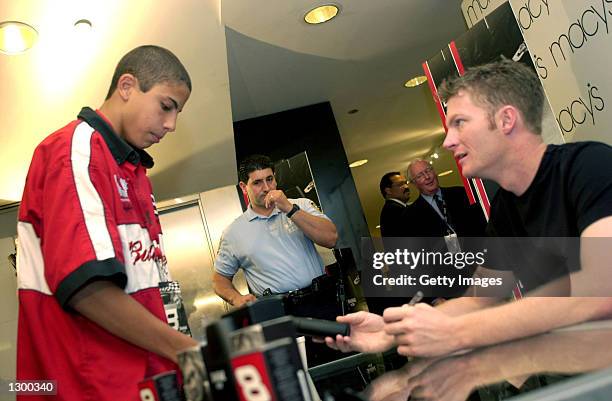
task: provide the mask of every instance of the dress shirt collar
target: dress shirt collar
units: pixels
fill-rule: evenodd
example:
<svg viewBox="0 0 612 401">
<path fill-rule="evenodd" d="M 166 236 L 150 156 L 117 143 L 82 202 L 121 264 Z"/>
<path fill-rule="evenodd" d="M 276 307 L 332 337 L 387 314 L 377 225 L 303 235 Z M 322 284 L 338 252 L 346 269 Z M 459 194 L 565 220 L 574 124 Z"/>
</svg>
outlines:
<svg viewBox="0 0 612 401">
<path fill-rule="evenodd" d="M 405 207 L 407 206 L 407 203 L 405 203 L 399 200 L 400 199 L 392 198 L 387 198 L 387 200 L 393 201 Z"/>
<path fill-rule="evenodd" d="M 441 200 L 444 199 L 442 195 L 441 188 L 438 188 L 437 192 L 434 194 L 430 195 L 426 195 L 422 193 L 421 194 L 426 201 L 431 205 L 434 205 L 435 203 L 434 199 L 433 199 L 435 195 L 438 195 Z M 435 207 L 437 208 L 437 204 Z"/>
</svg>

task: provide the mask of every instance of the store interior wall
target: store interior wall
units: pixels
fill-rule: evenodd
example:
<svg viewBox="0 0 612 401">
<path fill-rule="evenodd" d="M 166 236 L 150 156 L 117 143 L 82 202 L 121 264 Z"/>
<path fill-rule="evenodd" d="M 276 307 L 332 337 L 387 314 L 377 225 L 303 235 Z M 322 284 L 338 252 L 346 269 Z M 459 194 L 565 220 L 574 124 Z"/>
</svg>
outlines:
<svg viewBox="0 0 612 401">
<path fill-rule="evenodd" d="M 58 0 L 54 1 L 3 1 L 0 8 L 3 19 L 22 19 L 40 30 L 40 41 L 26 53 L 13 56 L 1 55 L 2 80 L 0 87 L 0 124 L 3 129 L 0 144 L 0 203 L 20 200 L 34 147 L 45 137 L 74 119 L 83 106 L 100 107 L 107 93 L 116 64 L 125 53 L 139 45 L 156 44 L 172 50 L 189 70 L 193 87 L 188 103 L 178 119 L 176 131 L 165 136 L 161 144 L 149 148 L 156 164 L 149 173 L 157 199 L 166 199 L 228 185 L 234 182 L 234 152 L 225 29 L 221 14 L 221 0 L 186 1 L 182 3 L 164 2 L 107 0 L 103 2 Z M 79 36 L 72 35 L 74 22 L 81 18 L 92 18 L 94 26 L 89 35 Z M 130 20 L 129 24 L 118 25 L 118 21 Z M 197 15 L 198 24 L 193 24 L 193 15 Z"/>
<path fill-rule="evenodd" d="M 16 369 L 16 345 L 18 304 L 17 295 L 17 285 L 15 272 L 13 267 L 9 262 L 8 255 L 14 252 L 14 239 L 12 235 L 9 237 L 0 237 L 0 362 L 0 378 L 14 378 Z M 14 397 L 7 394 L 1 394 L 0 399 L 5 400 L 14 400 Z M 4 218 L 7 214 L 2 214 L 0 217 L 3 232 L 4 230 Z M 15 227 L 13 223 L 13 231 Z"/>
<path fill-rule="evenodd" d="M 2 210 L 0 212 L 0 238 L 4 238 L 9 237 L 16 236 L 16 227 L 17 223 L 18 207 L 13 207 L 13 208 Z"/>
<path fill-rule="evenodd" d="M 14 378 L 16 373 L 16 345 L 18 310 L 17 285 L 15 270 L 8 260 L 8 256 L 15 252 L 14 240 L 16 236 L 16 225 L 18 213 L 18 208 L 14 207 L 0 211 L 0 378 Z M 15 399 L 14 395 L 3 394 L 0 398 L 3 400 L 11 401 Z"/>
</svg>

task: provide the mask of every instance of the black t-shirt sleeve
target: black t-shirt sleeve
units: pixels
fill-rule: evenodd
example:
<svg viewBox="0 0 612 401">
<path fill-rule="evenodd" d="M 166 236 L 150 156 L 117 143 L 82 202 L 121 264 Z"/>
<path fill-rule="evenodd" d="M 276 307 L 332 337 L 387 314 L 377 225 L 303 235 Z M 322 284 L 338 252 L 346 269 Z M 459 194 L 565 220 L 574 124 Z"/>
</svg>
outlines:
<svg viewBox="0 0 612 401">
<path fill-rule="evenodd" d="M 568 184 L 571 200 L 575 208 L 577 226 L 580 233 L 587 227 L 598 220 L 612 215 L 612 147 L 601 143 L 592 143 L 579 150 L 568 167 Z"/>
</svg>

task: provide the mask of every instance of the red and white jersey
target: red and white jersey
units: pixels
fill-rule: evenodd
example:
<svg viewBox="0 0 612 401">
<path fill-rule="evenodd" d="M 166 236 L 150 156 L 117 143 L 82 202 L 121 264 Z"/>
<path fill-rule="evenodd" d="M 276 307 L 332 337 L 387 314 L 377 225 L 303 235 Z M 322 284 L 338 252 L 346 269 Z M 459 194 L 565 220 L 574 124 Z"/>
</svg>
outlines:
<svg viewBox="0 0 612 401">
<path fill-rule="evenodd" d="M 166 268 L 161 229 L 146 171 L 154 162 L 146 152 L 134 149 L 116 135 L 101 114 L 85 107 L 76 120 L 49 136 L 36 148 L 28 174 L 19 213 L 18 229 L 19 247 L 17 256 L 19 307 L 17 365 L 17 380 L 57 380 L 57 396 L 41 396 L 40 400 L 139 400 L 137 383 L 146 377 L 176 367 L 171 362 L 120 339 L 69 308 L 67 304 L 73 295 L 90 282 L 101 279 L 112 281 L 162 320 L 167 320 L 158 287 L 160 275 Z M 36 400 L 32 395 L 26 400 Z"/>
</svg>

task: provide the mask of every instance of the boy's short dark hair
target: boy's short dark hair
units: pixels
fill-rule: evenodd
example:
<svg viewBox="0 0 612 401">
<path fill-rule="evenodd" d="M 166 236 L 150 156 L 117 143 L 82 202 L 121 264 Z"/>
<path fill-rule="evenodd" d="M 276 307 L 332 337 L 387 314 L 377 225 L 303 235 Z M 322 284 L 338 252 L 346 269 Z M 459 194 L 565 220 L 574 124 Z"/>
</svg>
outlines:
<svg viewBox="0 0 612 401">
<path fill-rule="evenodd" d="M 385 189 L 387 188 L 391 188 L 393 184 L 391 177 L 398 175 L 398 176 L 401 175 L 400 172 L 394 172 L 389 172 L 383 175 L 380 181 L 380 192 L 385 199 L 387 195 Z"/>
<path fill-rule="evenodd" d="M 255 154 L 247 157 L 240 162 L 238 174 L 240 182 L 247 183 L 250 173 L 257 170 L 261 170 L 270 168 L 274 174 L 274 165 L 272 161 L 268 156 Z"/>
<path fill-rule="evenodd" d="M 464 76 L 451 78 L 444 81 L 438 90 L 439 97 L 446 102 L 461 91 L 467 91 L 474 102 L 487 110 L 492 127 L 496 126 L 493 118 L 496 111 L 504 105 L 512 105 L 520 111 L 527 126 L 534 133 L 541 135 L 544 100 L 544 92 L 541 84 L 535 72 L 529 67 L 521 63 L 506 59 L 466 69 Z"/>
<path fill-rule="evenodd" d="M 107 100 L 111 97 L 117 87 L 119 78 L 124 74 L 128 73 L 136 77 L 139 83 L 139 87 L 142 92 L 147 92 L 156 84 L 167 82 L 170 83 L 184 83 L 191 93 L 192 87 L 191 80 L 187 71 L 178 58 L 170 51 L 161 47 L 153 45 L 143 45 L 132 50 L 123 56 L 116 67 L 106 99 Z"/>
</svg>

